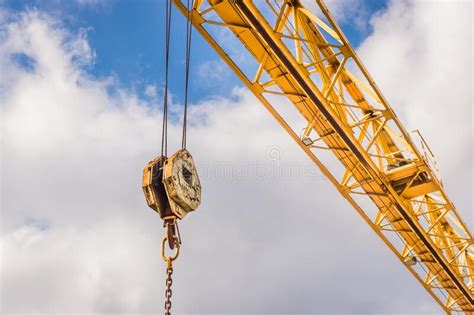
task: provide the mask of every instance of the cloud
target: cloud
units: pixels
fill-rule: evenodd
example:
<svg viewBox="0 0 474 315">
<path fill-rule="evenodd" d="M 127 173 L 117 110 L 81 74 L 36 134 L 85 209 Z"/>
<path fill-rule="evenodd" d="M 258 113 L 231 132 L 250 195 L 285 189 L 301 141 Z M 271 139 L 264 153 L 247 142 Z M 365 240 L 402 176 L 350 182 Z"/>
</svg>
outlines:
<svg viewBox="0 0 474 315">
<path fill-rule="evenodd" d="M 88 6 L 95 6 L 102 5 L 107 1 L 105 0 L 76 0 L 79 5 Z"/>
<path fill-rule="evenodd" d="M 156 105 L 155 88 L 148 88 L 150 99 L 145 100 L 125 90 L 109 95 L 106 90 L 115 84 L 113 79 L 92 77 L 86 72 L 95 57 L 84 33 L 73 34 L 43 12 L 27 11 L 20 15 L 5 14 L 0 27 L 0 81 L 2 172 L 1 246 L 2 250 L 0 311 L 4 314 L 19 312 L 52 313 L 146 313 L 161 310 L 165 268 L 158 253 L 162 234 L 160 219 L 146 206 L 141 190 L 141 171 L 146 162 L 159 153 L 161 112 Z M 203 205 L 182 222 L 183 251 L 175 266 L 173 310 L 180 313 L 422 313 L 434 313 L 440 311 L 422 288 L 384 246 L 328 182 L 312 168 L 307 158 L 248 91 L 236 87 L 229 98 L 218 97 L 191 105 L 188 143 L 202 173 Z M 431 141 L 450 148 L 451 152 L 442 152 L 442 165 L 463 161 L 461 156 L 469 156 L 467 144 L 457 144 L 437 128 L 447 115 L 445 107 L 432 101 L 447 101 L 449 93 L 441 90 L 457 91 L 459 102 L 450 102 L 449 112 L 465 110 L 468 101 L 463 99 L 469 78 L 464 70 L 448 68 L 451 58 L 437 58 L 435 35 L 441 30 L 428 25 L 441 11 L 453 10 L 444 21 L 450 28 L 443 33 L 445 54 L 452 53 L 450 44 L 456 43 L 464 63 L 470 46 L 453 35 L 465 31 L 466 8 L 455 5 L 446 7 L 435 4 L 398 4 L 393 2 L 385 14 L 374 19 L 374 34 L 362 45 L 361 54 L 397 110 L 402 109 L 404 122 L 425 128 Z M 177 118 L 169 125 L 171 152 L 179 146 L 180 124 Z M 412 109 L 418 106 L 436 109 L 430 120 L 420 120 Z M 426 76 L 421 72 L 433 70 L 430 65 L 447 72 L 454 81 L 438 79 L 436 73 Z M 32 68 L 11 58 L 20 53 L 33 62 Z M 455 133 L 467 135 L 469 127 L 468 118 L 462 116 L 463 123 Z M 465 192 L 466 188 L 453 180 L 445 185 Z M 296 173 L 278 175 L 282 168 L 294 168 Z M 447 168 L 448 180 L 457 174 L 454 168 Z M 423 102 L 423 95 L 435 94 L 431 102 Z M 413 52 L 421 42 L 427 45 L 425 49 Z M 180 104 L 173 104 L 175 114 L 180 114 Z"/>
<path fill-rule="evenodd" d="M 197 65 L 197 75 L 199 78 L 199 82 L 203 83 L 204 85 L 214 81 L 220 81 L 227 77 L 231 74 L 229 69 L 227 65 L 221 60 L 212 60 L 206 61 L 201 63 Z"/>
</svg>

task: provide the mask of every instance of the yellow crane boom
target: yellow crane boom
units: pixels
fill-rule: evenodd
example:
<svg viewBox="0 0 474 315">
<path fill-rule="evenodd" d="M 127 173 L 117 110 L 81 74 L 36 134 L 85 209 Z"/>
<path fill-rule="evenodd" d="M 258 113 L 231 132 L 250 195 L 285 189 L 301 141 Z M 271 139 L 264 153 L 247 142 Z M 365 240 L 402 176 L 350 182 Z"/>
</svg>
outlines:
<svg viewBox="0 0 474 315">
<path fill-rule="evenodd" d="M 192 10 L 188 12 L 182 0 L 172 1 L 227 64 L 319 168 L 343 196 L 356 210 L 441 307 L 448 313 L 474 314 L 474 247 L 472 235 L 444 190 L 432 152 L 419 133 L 414 138 L 406 131 L 324 3 L 317 0 L 313 9 L 308 9 L 298 0 L 194 0 Z M 228 44 L 231 39 L 238 39 L 240 48 Z M 291 114 L 290 108 L 297 109 L 297 115 Z M 421 150 L 415 144 L 416 138 L 421 145 Z M 237 48 L 241 54 L 234 54 Z"/>
</svg>

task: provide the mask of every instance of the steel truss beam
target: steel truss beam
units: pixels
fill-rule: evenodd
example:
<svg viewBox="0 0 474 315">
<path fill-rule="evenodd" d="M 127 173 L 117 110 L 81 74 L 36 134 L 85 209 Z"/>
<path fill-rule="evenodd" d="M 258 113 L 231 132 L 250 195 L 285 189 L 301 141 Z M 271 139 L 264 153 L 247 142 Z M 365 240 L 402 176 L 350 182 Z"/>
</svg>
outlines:
<svg viewBox="0 0 474 315">
<path fill-rule="evenodd" d="M 444 190 L 433 154 L 419 132 L 420 151 L 395 114 L 323 2 L 316 0 L 318 12 L 313 12 L 296 0 L 261 1 L 239 0 L 220 0 L 196 1 L 189 15 L 183 0 L 173 0 L 175 4 L 236 74 L 317 166 L 434 299 L 448 313 L 474 313 L 474 246 L 471 234 Z M 228 46 L 220 41 L 222 34 L 216 27 L 226 31 L 225 35 L 237 38 L 243 44 L 240 51 L 249 54 L 245 58 L 229 53 L 237 48 Z M 303 125 L 285 120 L 285 113 L 276 107 L 284 101 L 291 103 L 300 114 Z M 335 163 L 322 160 L 322 152 L 331 152 Z M 250 79 L 247 75 L 249 60 L 256 62 Z"/>
</svg>

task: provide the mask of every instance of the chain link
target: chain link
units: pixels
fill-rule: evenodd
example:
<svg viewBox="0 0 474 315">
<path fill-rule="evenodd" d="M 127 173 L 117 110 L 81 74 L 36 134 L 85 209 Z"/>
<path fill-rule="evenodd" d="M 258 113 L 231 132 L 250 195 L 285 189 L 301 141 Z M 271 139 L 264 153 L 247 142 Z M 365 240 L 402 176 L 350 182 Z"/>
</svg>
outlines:
<svg viewBox="0 0 474 315">
<path fill-rule="evenodd" d="M 166 270 L 167 274 L 166 284 L 165 297 L 165 302 L 164 307 L 165 311 L 164 315 L 171 315 L 171 312 L 170 312 L 172 304 L 171 302 L 172 292 L 171 286 L 173 281 L 172 278 L 173 271 L 172 264 L 171 260 L 168 261 L 168 266 Z"/>
<path fill-rule="evenodd" d="M 166 272 L 167 276 L 166 281 L 165 297 L 164 310 L 164 315 L 171 315 L 171 310 L 172 302 L 171 304 L 172 291 L 171 287 L 173 282 L 172 278 L 173 270 L 172 262 L 179 256 L 180 246 L 179 238 L 174 234 L 176 230 L 171 230 L 170 224 L 166 224 L 167 231 L 167 235 L 163 238 L 162 243 L 161 251 L 162 259 L 166 262 L 167 266 Z M 169 246 L 175 249 L 175 253 L 171 256 L 167 256 L 165 252 L 166 243 L 167 243 L 170 231 L 172 231 L 173 246 Z"/>
</svg>

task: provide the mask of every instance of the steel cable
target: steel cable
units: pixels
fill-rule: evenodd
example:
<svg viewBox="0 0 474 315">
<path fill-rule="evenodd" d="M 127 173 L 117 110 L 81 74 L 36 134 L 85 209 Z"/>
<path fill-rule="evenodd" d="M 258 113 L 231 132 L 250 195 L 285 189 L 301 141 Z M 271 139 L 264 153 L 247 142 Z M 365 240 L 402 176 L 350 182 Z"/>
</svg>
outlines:
<svg viewBox="0 0 474 315">
<path fill-rule="evenodd" d="M 165 47 L 166 45 L 165 52 L 165 86 L 163 104 L 163 119 L 162 128 L 161 151 L 161 155 L 167 156 L 167 132 L 168 110 L 168 94 L 169 60 L 170 39 L 171 27 L 171 13 L 172 13 L 171 9 L 172 5 L 170 0 L 166 0 L 166 16 L 165 20 L 166 28 Z"/>
<path fill-rule="evenodd" d="M 188 101 L 189 79 L 189 74 L 191 51 L 192 27 L 192 20 L 193 16 L 192 9 L 193 11 L 192 4 L 192 0 L 187 0 L 187 13 L 186 36 L 186 55 L 185 59 L 186 61 L 185 80 L 185 84 L 184 107 L 183 117 L 182 140 L 182 149 L 186 149 L 187 131 L 187 123 Z"/>
</svg>

